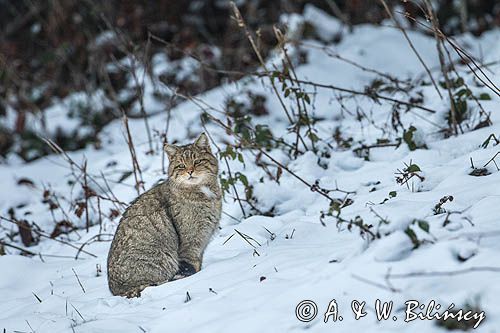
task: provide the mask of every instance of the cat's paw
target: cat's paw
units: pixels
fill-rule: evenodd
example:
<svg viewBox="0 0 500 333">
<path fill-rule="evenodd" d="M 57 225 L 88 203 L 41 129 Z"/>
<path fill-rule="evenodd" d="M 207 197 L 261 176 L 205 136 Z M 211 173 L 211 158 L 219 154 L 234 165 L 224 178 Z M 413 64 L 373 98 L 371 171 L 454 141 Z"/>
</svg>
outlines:
<svg viewBox="0 0 500 333">
<path fill-rule="evenodd" d="M 135 289 L 124 294 L 125 297 L 128 298 L 136 298 L 141 297 L 141 291 L 143 290 Z"/>
<path fill-rule="evenodd" d="M 182 277 L 186 277 L 192 275 L 196 273 L 195 267 L 191 264 L 184 261 L 181 261 L 179 264 L 179 269 L 176 275 L 181 275 Z"/>
<path fill-rule="evenodd" d="M 174 277 L 172 277 L 170 281 L 174 281 L 185 278 L 187 276 L 185 276 L 181 274 L 177 273 Z"/>
</svg>

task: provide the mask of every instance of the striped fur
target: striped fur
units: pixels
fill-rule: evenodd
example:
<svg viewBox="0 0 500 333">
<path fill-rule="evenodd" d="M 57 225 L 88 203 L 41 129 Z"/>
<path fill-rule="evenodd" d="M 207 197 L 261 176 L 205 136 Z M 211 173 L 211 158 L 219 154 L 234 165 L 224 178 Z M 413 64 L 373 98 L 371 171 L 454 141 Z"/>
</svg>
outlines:
<svg viewBox="0 0 500 333">
<path fill-rule="evenodd" d="M 119 295 L 137 298 L 145 287 L 164 283 L 170 280 L 184 277 L 200 271 L 203 253 L 211 237 L 218 226 L 221 213 L 221 190 L 217 179 L 218 161 L 211 152 L 208 140 L 205 134 L 201 134 L 195 143 L 183 146 L 165 145 L 165 150 L 169 158 L 168 180 L 152 188 L 138 197 L 124 213 L 113 240 L 108 257 L 108 277 L 109 287 L 113 295 Z"/>
</svg>

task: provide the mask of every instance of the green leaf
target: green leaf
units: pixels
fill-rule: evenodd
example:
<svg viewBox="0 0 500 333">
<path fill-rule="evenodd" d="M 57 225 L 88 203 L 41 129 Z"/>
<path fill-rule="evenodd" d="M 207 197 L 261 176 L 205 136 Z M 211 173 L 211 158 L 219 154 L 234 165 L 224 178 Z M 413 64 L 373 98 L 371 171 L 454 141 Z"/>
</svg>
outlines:
<svg viewBox="0 0 500 333">
<path fill-rule="evenodd" d="M 457 92 L 454 94 L 459 98 L 463 96 L 468 97 L 472 95 L 472 93 L 469 89 L 463 88 L 461 89 Z"/>
<path fill-rule="evenodd" d="M 283 73 L 285 76 L 289 76 L 289 71 L 288 67 L 285 67 L 283 71 Z"/>
<path fill-rule="evenodd" d="M 410 126 L 407 131 L 406 129 L 403 134 L 403 139 L 408 146 L 411 152 L 417 149 L 417 146 L 413 139 L 413 135 L 416 130 L 417 130 L 414 126 Z"/>
<path fill-rule="evenodd" d="M 246 186 L 245 189 L 245 195 L 247 200 L 250 201 L 252 199 L 253 195 L 253 190 L 251 186 Z"/>
<path fill-rule="evenodd" d="M 308 103 L 306 104 L 310 104 L 310 98 L 308 94 L 304 94 L 304 100 Z"/>
<path fill-rule="evenodd" d="M 493 133 L 491 134 L 490 134 L 486 140 L 481 144 L 481 147 L 485 149 L 487 148 L 491 140 L 495 140 L 497 145 L 498 144 L 499 144 L 498 140 L 497 140 L 495 135 Z"/>
<path fill-rule="evenodd" d="M 236 158 L 236 152 L 233 150 L 232 146 L 228 145 L 226 148 L 226 150 L 224 154 L 224 155 L 229 157 L 233 160 L 237 159 Z"/>
<path fill-rule="evenodd" d="M 420 242 L 415 233 L 410 227 L 407 227 L 405 231 L 405 232 L 410 239 L 413 244 L 416 249 L 420 244 Z"/>
<path fill-rule="evenodd" d="M 479 99 L 482 100 L 491 100 L 491 96 L 487 93 L 482 93 L 479 95 Z"/>
<path fill-rule="evenodd" d="M 462 118 L 460 119 L 456 119 L 460 122 L 461 119 L 463 119 L 463 117 L 466 113 L 468 108 L 467 105 L 467 101 L 465 100 L 456 100 L 458 101 L 454 101 L 456 112 L 458 113 L 457 118 Z"/>
<path fill-rule="evenodd" d="M 454 85 L 454 87 L 457 88 L 464 85 L 464 81 L 463 78 L 459 77 L 455 80 Z"/>
<path fill-rule="evenodd" d="M 319 141 L 319 137 L 314 133 L 313 132 L 309 132 L 309 134 L 308 135 L 312 142 L 317 142 Z"/>
<path fill-rule="evenodd" d="M 418 225 L 420 228 L 421 229 L 426 232 L 429 233 L 429 228 L 430 230 L 429 223 L 423 220 L 418 220 Z"/>
<path fill-rule="evenodd" d="M 118 179 L 118 183 L 121 183 L 131 175 L 134 173 L 131 171 L 125 171 L 127 172 L 123 172 L 123 173 L 119 180 Z"/>
<path fill-rule="evenodd" d="M 271 145 L 271 141 L 273 137 L 272 133 L 267 125 L 256 125 L 255 127 L 255 131 L 254 135 L 255 135 L 254 141 L 260 146 L 265 147 L 267 147 Z"/>
<path fill-rule="evenodd" d="M 337 201 L 332 201 L 330 204 L 329 211 L 328 215 L 333 215 L 333 212 L 339 212 L 340 214 L 340 203 Z"/>
<path fill-rule="evenodd" d="M 226 178 L 220 178 L 220 182 L 222 190 L 226 192 L 229 192 L 229 187 L 230 185 Z"/>
<path fill-rule="evenodd" d="M 249 185 L 247 177 L 245 175 L 238 172 L 237 175 L 237 176 L 246 188 Z"/>
<path fill-rule="evenodd" d="M 419 166 L 415 164 L 411 164 L 406 170 L 408 172 L 417 172 L 421 171 L 420 167 Z"/>
</svg>

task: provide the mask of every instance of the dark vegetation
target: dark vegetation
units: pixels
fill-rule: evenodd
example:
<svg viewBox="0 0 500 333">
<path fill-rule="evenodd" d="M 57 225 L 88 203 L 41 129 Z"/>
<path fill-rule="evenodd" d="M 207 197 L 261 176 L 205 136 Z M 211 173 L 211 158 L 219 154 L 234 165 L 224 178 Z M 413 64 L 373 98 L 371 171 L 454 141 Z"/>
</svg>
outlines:
<svg viewBox="0 0 500 333">
<path fill-rule="evenodd" d="M 124 87 L 131 75 L 131 68 L 116 66 L 112 69 L 106 65 L 115 64 L 126 57 L 132 57 L 152 75 L 151 60 L 155 54 L 165 54 L 174 67 L 154 78 L 180 94 L 194 95 L 214 87 L 227 80 L 233 80 L 259 67 L 258 56 L 233 18 L 229 1 L 171 1 L 167 0 L 149 1 L 42 0 L 38 1 L 22 0 L 18 1 L 0 0 L 0 110 L 0 157 L 12 152 L 27 160 L 32 160 L 51 152 L 41 137 L 48 137 L 65 150 L 76 150 L 91 144 L 100 147 L 99 132 L 107 123 L 125 114 L 129 117 L 145 117 L 150 110 L 134 111 L 133 104 L 143 97 L 139 80 L 132 89 Z M 379 23 L 388 16 L 381 1 L 285 0 L 279 1 L 247 0 L 236 2 L 249 30 L 255 33 L 257 47 L 264 58 L 277 43 L 272 27 L 279 24 L 280 15 L 287 13 L 300 13 L 306 4 L 310 3 L 343 21 L 348 26 L 363 23 Z M 466 6 L 455 6 L 451 0 L 436 1 L 438 18 L 444 34 L 452 34 L 467 30 L 478 35 L 498 24 L 500 20 L 500 9 L 495 0 L 470 0 L 460 2 Z M 82 102 L 71 106 L 69 117 L 76 119 L 89 130 L 83 133 L 68 131 L 62 128 L 50 133 L 44 130 L 47 125 L 44 113 L 54 102 L 76 92 L 90 96 L 101 88 L 110 103 L 96 109 L 90 102 Z M 418 3 L 392 0 L 386 3 L 391 9 L 405 11 L 413 18 L 425 16 Z M 183 67 L 181 59 L 194 58 L 200 64 L 191 76 L 179 77 L 175 73 Z M 467 90 L 456 95 L 458 121 L 465 117 Z M 178 102 L 178 97 L 158 94 L 157 98 L 164 103 L 167 110 Z M 40 122 L 41 132 L 29 125 L 32 114 Z M 123 98 L 116 98 L 126 88 L 130 92 Z M 413 28 L 420 29 L 413 19 L 407 18 Z M 8 123 L 1 120 L 7 116 L 8 110 L 12 119 Z"/>
</svg>

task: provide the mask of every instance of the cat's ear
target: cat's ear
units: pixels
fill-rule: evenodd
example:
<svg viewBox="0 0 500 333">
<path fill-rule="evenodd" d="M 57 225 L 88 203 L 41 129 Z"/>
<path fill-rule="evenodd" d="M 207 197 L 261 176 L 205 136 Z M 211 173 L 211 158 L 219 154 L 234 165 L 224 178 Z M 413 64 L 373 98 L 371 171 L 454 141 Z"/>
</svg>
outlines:
<svg viewBox="0 0 500 333">
<path fill-rule="evenodd" d="M 194 145 L 200 148 L 206 149 L 210 151 L 210 147 L 209 143 L 208 138 L 205 133 L 201 133 L 200 135 L 195 142 Z"/>
<path fill-rule="evenodd" d="M 179 148 L 179 147 L 176 146 L 171 144 L 165 143 L 164 148 L 164 149 L 167 154 L 169 158 L 171 158 L 178 152 Z"/>
</svg>

